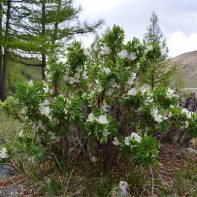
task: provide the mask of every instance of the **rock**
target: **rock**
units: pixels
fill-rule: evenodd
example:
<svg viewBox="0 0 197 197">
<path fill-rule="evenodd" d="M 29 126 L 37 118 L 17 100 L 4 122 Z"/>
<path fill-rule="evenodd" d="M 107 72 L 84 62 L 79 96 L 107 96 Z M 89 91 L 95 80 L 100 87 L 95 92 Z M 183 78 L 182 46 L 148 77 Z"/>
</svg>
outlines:
<svg viewBox="0 0 197 197">
<path fill-rule="evenodd" d="M 197 151 L 191 148 L 186 148 L 185 150 L 187 153 L 197 155 Z"/>
<path fill-rule="evenodd" d="M 0 197 L 18 197 L 19 196 L 18 187 L 16 184 L 13 184 L 7 187 L 7 188 L 0 191 Z"/>
<path fill-rule="evenodd" d="M 5 165 L 1 165 L 0 163 L 0 177 L 5 177 L 13 175 L 15 175 L 15 170 L 9 166 Z"/>
</svg>

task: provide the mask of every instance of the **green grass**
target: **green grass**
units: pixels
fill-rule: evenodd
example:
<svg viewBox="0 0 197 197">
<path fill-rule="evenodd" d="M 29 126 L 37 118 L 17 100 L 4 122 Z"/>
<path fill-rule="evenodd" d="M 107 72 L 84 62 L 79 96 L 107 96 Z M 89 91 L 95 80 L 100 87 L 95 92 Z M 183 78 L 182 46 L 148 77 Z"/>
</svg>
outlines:
<svg viewBox="0 0 197 197">
<path fill-rule="evenodd" d="M 15 141 L 16 136 L 20 131 L 22 129 L 22 125 L 19 121 L 15 120 L 12 118 L 7 116 L 4 112 L 0 110 L 0 133 L 6 141 L 14 143 Z"/>
</svg>

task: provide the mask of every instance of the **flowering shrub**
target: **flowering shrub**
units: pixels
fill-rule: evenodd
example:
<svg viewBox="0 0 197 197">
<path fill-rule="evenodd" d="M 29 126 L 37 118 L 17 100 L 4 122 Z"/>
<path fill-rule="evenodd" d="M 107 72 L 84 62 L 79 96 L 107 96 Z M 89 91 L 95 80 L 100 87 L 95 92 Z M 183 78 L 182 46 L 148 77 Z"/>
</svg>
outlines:
<svg viewBox="0 0 197 197">
<path fill-rule="evenodd" d="M 98 159 L 94 156 L 96 150 L 104 160 L 110 159 L 107 155 L 114 157 L 113 150 L 119 150 L 127 165 L 133 160 L 136 165 L 141 165 L 146 168 L 156 163 L 159 167 L 158 158 L 159 142 L 154 138 L 155 132 L 166 132 L 171 125 L 178 130 L 184 129 L 187 134 L 192 137 L 197 137 L 196 128 L 196 115 L 178 106 L 178 96 L 169 88 L 159 87 L 152 91 L 143 87 L 136 88 L 136 78 L 144 68 L 145 54 L 153 50 L 153 46 L 145 46 L 136 38 L 124 45 L 124 32 L 119 26 L 115 26 L 97 44 L 97 48 L 98 54 L 83 49 L 79 42 L 75 42 L 67 48 L 68 51 L 66 63 L 58 62 L 56 58 L 51 58 L 45 71 L 46 77 L 46 81 L 40 83 L 31 81 L 28 83 L 18 84 L 16 96 L 7 100 L 7 102 L 1 104 L 4 109 L 21 119 L 24 123 L 23 132 L 22 130 L 17 139 L 24 142 L 26 151 L 32 156 L 41 161 L 49 156 L 54 156 L 62 159 L 77 145 L 95 161 Z M 0 154 L 5 156 L 5 151 Z"/>
</svg>

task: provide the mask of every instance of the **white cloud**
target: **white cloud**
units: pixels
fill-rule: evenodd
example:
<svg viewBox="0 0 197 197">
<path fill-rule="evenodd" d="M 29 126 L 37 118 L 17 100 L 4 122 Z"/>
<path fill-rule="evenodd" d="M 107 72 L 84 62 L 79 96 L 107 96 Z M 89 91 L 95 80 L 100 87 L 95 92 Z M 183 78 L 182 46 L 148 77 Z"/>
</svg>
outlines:
<svg viewBox="0 0 197 197">
<path fill-rule="evenodd" d="M 192 51 L 197 50 L 197 33 L 192 33 L 194 34 L 187 35 L 180 31 L 176 31 L 176 32 L 172 34 L 169 36 L 167 44 L 169 48 L 170 54 L 173 57 L 183 53 Z"/>
</svg>

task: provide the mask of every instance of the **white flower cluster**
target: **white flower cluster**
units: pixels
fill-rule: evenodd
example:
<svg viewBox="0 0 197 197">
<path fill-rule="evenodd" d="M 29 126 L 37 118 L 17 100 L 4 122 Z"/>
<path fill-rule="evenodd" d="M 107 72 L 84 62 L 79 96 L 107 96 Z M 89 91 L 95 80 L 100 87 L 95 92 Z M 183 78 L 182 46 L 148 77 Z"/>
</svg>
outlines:
<svg viewBox="0 0 197 197">
<path fill-rule="evenodd" d="M 161 123 L 163 120 L 163 116 L 159 114 L 158 113 L 158 109 L 156 108 L 154 109 L 152 109 L 151 114 L 154 119 L 154 121 L 159 122 L 157 123 Z"/>
<path fill-rule="evenodd" d="M 135 52 L 131 52 L 130 55 L 127 50 L 123 49 L 125 50 L 123 50 L 117 54 L 123 59 L 127 59 L 133 61 L 137 58 L 136 53 Z"/>
<path fill-rule="evenodd" d="M 50 118 L 49 113 L 50 115 L 50 111 L 51 111 L 49 106 L 47 105 L 49 105 L 49 101 L 47 99 L 45 102 L 39 105 L 39 109 L 42 115 L 44 115 L 48 117 L 49 118 Z"/>
<path fill-rule="evenodd" d="M 105 46 L 101 47 L 101 54 L 104 54 L 109 55 L 111 53 L 111 49 L 108 47 Z"/>
<path fill-rule="evenodd" d="M 171 99 L 174 93 L 174 92 L 175 91 L 170 88 L 168 88 L 167 93 L 166 91 L 167 97 Z"/>
<path fill-rule="evenodd" d="M 130 142 L 132 140 L 134 140 L 138 142 L 139 144 L 141 142 L 141 138 L 137 133 L 133 132 L 132 131 L 131 136 L 126 137 L 125 140 L 125 145 L 130 146 L 131 145 Z"/>
<path fill-rule="evenodd" d="M 182 110 L 182 114 L 186 114 L 187 118 L 190 119 L 191 119 L 193 113 L 189 111 L 185 108 L 183 109 Z"/>
<path fill-rule="evenodd" d="M 0 158 L 5 159 L 3 158 L 8 158 L 7 149 L 5 147 L 1 149 L 3 150 L 0 151 Z"/>
<path fill-rule="evenodd" d="M 128 95 L 134 96 L 138 93 L 137 92 L 136 88 L 132 88 L 128 91 Z"/>
<path fill-rule="evenodd" d="M 150 52 L 148 51 L 153 51 L 153 46 L 152 45 L 148 45 L 146 51 L 145 49 L 145 53 Z"/>
<path fill-rule="evenodd" d="M 90 113 L 88 116 L 87 122 L 91 122 L 96 121 L 100 124 L 108 124 L 109 122 L 107 119 L 106 115 L 101 115 L 97 118 L 96 119 L 93 113 Z"/>
<path fill-rule="evenodd" d="M 75 83 L 79 83 L 82 81 L 79 79 L 83 78 L 81 79 L 87 79 L 88 78 L 87 73 L 87 71 L 81 72 L 84 70 L 82 68 L 78 67 L 75 69 L 76 72 L 73 77 L 69 77 L 68 75 L 65 75 L 63 79 L 64 79 L 64 80 L 69 82 L 70 85 L 71 83 L 71 85 Z"/>
<path fill-rule="evenodd" d="M 108 68 L 104 68 L 104 71 L 107 76 L 111 73 L 111 72 L 110 68 L 106 67 Z"/>
</svg>

